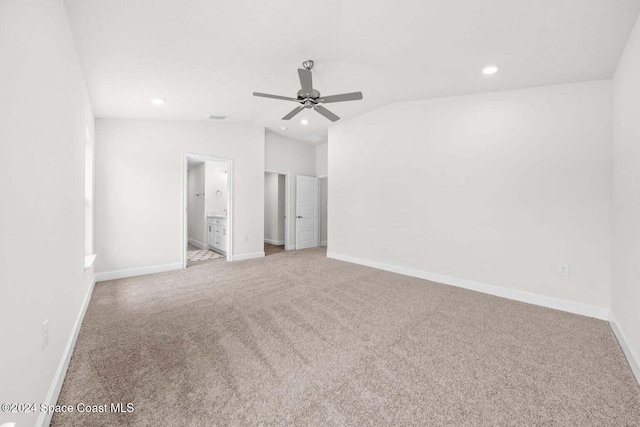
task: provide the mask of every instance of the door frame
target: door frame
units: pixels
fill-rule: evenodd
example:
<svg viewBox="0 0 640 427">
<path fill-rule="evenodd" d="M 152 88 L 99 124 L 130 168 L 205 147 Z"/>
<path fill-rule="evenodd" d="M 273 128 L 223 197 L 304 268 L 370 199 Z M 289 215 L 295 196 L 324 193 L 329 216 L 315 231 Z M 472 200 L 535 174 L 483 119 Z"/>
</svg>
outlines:
<svg viewBox="0 0 640 427">
<path fill-rule="evenodd" d="M 272 173 L 285 176 L 285 209 L 286 213 L 285 220 L 285 234 L 284 238 L 285 244 L 285 250 L 291 250 L 296 248 L 294 247 L 292 248 L 290 241 L 291 212 L 290 205 L 290 173 L 282 171 L 267 169 L 265 169 L 264 173 Z"/>
<path fill-rule="evenodd" d="M 227 208 L 228 230 L 229 231 L 228 240 L 227 261 L 233 261 L 233 237 L 234 233 L 233 220 L 234 216 L 233 199 L 233 159 L 228 159 L 205 155 L 183 152 L 182 155 L 182 198 L 181 203 L 182 207 L 181 211 L 182 229 L 181 249 L 183 269 L 187 267 L 188 227 L 188 216 L 187 212 L 188 202 L 188 158 L 203 161 L 212 161 L 226 164 L 227 168 Z"/>
</svg>

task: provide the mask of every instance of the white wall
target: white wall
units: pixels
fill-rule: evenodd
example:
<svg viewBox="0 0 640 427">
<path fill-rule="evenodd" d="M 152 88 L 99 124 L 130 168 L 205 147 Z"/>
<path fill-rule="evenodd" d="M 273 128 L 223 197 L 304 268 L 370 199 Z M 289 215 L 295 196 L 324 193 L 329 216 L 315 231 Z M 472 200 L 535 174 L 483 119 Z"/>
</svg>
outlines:
<svg viewBox="0 0 640 427">
<path fill-rule="evenodd" d="M 295 219 L 296 205 L 296 175 L 316 176 L 315 147 L 306 143 L 286 138 L 272 132 L 266 131 L 265 154 L 265 161 L 264 168 L 271 171 L 284 172 L 290 173 L 290 184 L 289 188 L 290 210 L 288 214 L 292 220 L 290 222 L 289 243 L 285 246 L 290 247 L 295 246 L 296 232 L 296 223 Z"/>
<path fill-rule="evenodd" d="M 263 214 L 264 128 L 227 123 L 98 119 L 96 123 L 96 247 L 98 254 L 97 272 L 109 272 L 142 267 L 180 264 L 182 257 L 182 212 L 183 156 L 184 152 L 234 160 L 234 204 L 233 209 L 234 255 L 263 255 Z M 112 248 L 117 245 L 122 246 L 122 254 L 115 255 Z"/>
<path fill-rule="evenodd" d="M 284 175 L 278 175 L 278 227 L 277 240 L 280 242 L 284 242 L 285 238 L 285 232 L 286 224 L 285 220 L 286 212 L 286 184 Z"/>
<path fill-rule="evenodd" d="M 84 156 L 86 128 L 93 132 L 93 118 L 64 3 L 57 0 L 2 0 L 0 6 L 0 306 L 0 402 L 45 402 L 81 308 L 91 286 L 92 269 L 84 271 Z M 38 414 L 13 414 L 0 412 L 0 423 L 15 422 L 22 427 L 35 425 Z M 50 341 L 45 351 L 41 347 L 41 326 L 45 318 L 49 320 Z"/>
<path fill-rule="evenodd" d="M 609 80 L 393 104 L 329 128 L 329 253 L 462 279 L 583 304 L 586 311 L 606 316 L 610 298 L 610 237 L 612 85 Z M 558 275 L 558 264 L 570 264 L 570 276 Z"/>
<path fill-rule="evenodd" d="M 199 247 L 207 244 L 205 229 L 205 196 L 201 195 L 205 193 L 205 179 L 206 163 L 202 163 L 188 171 L 188 187 L 187 191 L 188 213 L 188 238 L 197 242 Z"/>
<path fill-rule="evenodd" d="M 207 161 L 205 166 L 206 170 L 206 184 L 205 189 L 206 193 L 205 200 L 205 209 L 207 213 L 206 215 L 225 215 L 228 213 L 227 208 L 228 199 L 227 190 L 227 184 L 228 184 L 226 171 L 227 167 L 226 163 L 219 162 Z"/>
<path fill-rule="evenodd" d="M 274 173 L 265 173 L 264 215 L 265 235 L 264 234 L 265 241 L 276 242 L 279 240 L 279 202 L 278 198 L 279 192 L 279 175 Z"/>
<path fill-rule="evenodd" d="M 327 246 L 328 230 L 328 178 L 320 178 L 320 203 L 319 207 L 320 213 L 320 245 Z"/>
<path fill-rule="evenodd" d="M 323 145 L 316 146 L 316 176 L 328 176 L 328 143 L 321 144 Z"/>
<path fill-rule="evenodd" d="M 636 376 L 640 382 L 640 320 L 640 17 L 631 35 L 614 77 L 614 127 L 613 150 L 613 236 L 612 249 L 613 253 L 612 286 L 612 316 L 635 357 Z"/>
</svg>

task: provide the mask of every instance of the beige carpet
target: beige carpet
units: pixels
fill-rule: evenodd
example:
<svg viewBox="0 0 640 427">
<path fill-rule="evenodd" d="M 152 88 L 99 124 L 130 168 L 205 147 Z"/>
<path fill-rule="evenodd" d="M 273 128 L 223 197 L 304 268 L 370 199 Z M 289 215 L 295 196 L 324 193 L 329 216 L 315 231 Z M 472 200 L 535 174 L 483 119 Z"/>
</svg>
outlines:
<svg viewBox="0 0 640 427">
<path fill-rule="evenodd" d="M 55 414 L 52 425 L 122 426 L 297 425 L 571 425 L 640 425 L 640 389 L 607 322 L 534 306 L 328 259 L 323 248 L 281 253 L 257 260 L 200 265 L 185 270 L 96 284 L 58 404 L 133 402 L 136 411 L 128 414 Z"/>
</svg>

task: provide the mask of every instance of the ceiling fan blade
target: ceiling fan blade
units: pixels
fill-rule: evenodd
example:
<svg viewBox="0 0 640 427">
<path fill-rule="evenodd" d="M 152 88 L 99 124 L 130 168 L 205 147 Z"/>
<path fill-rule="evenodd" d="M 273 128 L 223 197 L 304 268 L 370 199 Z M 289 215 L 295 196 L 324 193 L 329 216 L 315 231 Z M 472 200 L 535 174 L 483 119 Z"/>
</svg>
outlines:
<svg viewBox="0 0 640 427">
<path fill-rule="evenodd" d="M 296 98 L 288 97 L 276 95 L 266 94 L 257 92 L 253 92 L 253 96 L 263 97 L 268 98 L 284 100 L 299 102 L 300 101 Z"/>
<path fill-rule="evenodd" d="M 352 93 L 348 93 L 323 97 L 318 100 L 318 102 L 326 103 L 330 103 L 347 101 L 362 100 L 363 98 L 362 92 L 354 92 Z"/>
<path fill-rule="evenodd" d="M 340 119 L 340 117 L 336 115 L 327 109 L 319 105 L 315 105 L 314 108 L 317 112 L 324 116 L 333 122 L 334 122 Z"/>
<path fill-rule="evenodd" d="M 312 74 L 310 70 L 302 69 L 298 69 L 299 76 L 303 95 L 312 95 L 313 93 L 312 78 Z"/>
<path fill-rule="evenodd" d="M 282 118 L 282 120 L 289 120 L 292 118 L 304 109 L 306 108 L 303 106 L 301 106 L 296 108 Z"/>
</svg>

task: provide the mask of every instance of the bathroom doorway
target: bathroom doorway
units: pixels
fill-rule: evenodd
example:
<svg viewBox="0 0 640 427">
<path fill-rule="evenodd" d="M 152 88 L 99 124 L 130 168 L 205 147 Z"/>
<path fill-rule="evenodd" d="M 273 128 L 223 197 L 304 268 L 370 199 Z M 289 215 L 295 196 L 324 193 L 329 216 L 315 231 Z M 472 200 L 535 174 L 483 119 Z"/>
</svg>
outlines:
<svg viewBox="0 0 640 427">
<path fill-rule="evenodd" d="M 183 184 L 183 264 L 184 268 L 207 263 L 231 261 L 233 252 L 232 177 L 233 166 L 231 160 L 195 154 L 183 154 L 184 173 Z"/>
</svg>

